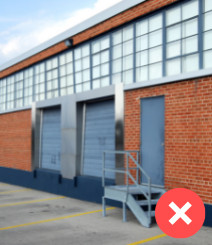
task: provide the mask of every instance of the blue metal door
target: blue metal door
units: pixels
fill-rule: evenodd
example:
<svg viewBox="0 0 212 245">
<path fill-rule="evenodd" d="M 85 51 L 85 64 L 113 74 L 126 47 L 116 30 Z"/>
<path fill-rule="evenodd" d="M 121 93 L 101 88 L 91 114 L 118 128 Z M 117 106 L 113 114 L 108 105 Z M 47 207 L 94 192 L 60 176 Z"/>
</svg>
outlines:
<svg viewBox="0 0 212 245">
<path fill-rule="evenodd" d="M 61 146 L 61 109 L 59 108 L 54 108 L 50 109 L 44 109 L 43 112 L 42 123 L 41 152 L 41 167 L 45 169 L 58 170 L 62 169 L 61 168 L 60 162 Z"/>
<path fill-rule="evenodd" d="M 84 134 L 84 143 L 83 166 L 83 174 L 90 176 L 102 177 L 102 156 L 104 150 L 115 150 L 115 126 L 114 103 L 113 99 L 106 101 L 98 102 L 94 103 L 90 103 L 86 105 L 85 127 Z M 115 168 L 115 156 L 107 154 L 106 163 L 106 167 L 111 168 Z M 114 173 L 110 172 L 107 172 L 106 175 L 107 178 L 114 179 L 115 177 Z"/>
<path fill-rule="evenodd" d="M 141 165 L 146 172 L 151 178 L 152 184 L 159 185 L 164 185 L 164 97 L 156 97 L 141 99 Z M 142 182 L 147 183 L 146 177 L 142 176 Z"/>
</svg>

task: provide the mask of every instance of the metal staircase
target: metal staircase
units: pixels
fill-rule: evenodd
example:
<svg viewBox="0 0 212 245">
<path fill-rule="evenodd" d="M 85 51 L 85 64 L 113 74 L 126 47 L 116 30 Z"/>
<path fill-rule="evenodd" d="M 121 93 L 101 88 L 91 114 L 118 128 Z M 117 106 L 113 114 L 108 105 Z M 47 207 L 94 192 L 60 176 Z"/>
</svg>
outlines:
<svg viewBox="0 0 212 245">
<path fill-rule="evenodd" d="M 104 195 L 102 198 L 103 212 L 103 216 L 106 216 L 106 199 L 109 199 L 122 202 L 123 206 L 123 219 L 124 223 L 127 220 L 126 215 L 126 206 L 130 209 L 140 223 L 144 226 L 149 228 L 155 216 L 155 208 L 158 200 L 165 192 L 164 188 L 156 186 L 151 184 L 151 179 L 142 168 L 139 163 L 139 151 L 104 151 L 103 154 L 103 172 L 102 183 L 104 190 Z M 113 169 L 109 168 L 106 168 L 105 164 L 106 154 L 124 155 L 126 168 L 117 168 Z M 124 174 L 125 178 L 125 185 L 114 185 L 106 186 L 105 181 L 105 175 L 107 171 L 112 172 L 119 174 Z M 147 184 L 141 184 L 141 176 L 145 176 L 147 180 Z M 132 175 L 132 171 L 136 171 L 136 178 Z M 129 167 L 129 161 L 131 161 L 131 166 L 133 163 L 133 167 Z M 136 155 L 136 160 L 132 155 L 132 154 Z"/>
</svg>

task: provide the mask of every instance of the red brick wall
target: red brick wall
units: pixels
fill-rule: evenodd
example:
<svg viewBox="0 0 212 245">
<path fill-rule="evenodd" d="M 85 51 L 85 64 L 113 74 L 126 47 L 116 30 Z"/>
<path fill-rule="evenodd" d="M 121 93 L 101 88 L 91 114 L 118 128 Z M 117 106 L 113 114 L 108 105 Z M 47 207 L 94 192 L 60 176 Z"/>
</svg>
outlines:
<svg viewBox="0 0 212 245">
<path fill-rule="evenodd" d="M 17 112 L 1 115 L 0 116 L 0 166 L 17 169 L 25 170 L 30 171 L 31 169 L 31 109 L 26 111 Z"/>
<path fill-rule="evenodd" d="M 90 28 L 70 38 L 73 38 L 73 44 L 76 45 L 90 39 L 95 37 L 105 32 L 117 27 L 143 15 L 147 14 L 153 11 L 180 0 L 148 0 L 134 7 L 115 16 Z M 0 79 L 22 69 L 27 67 L 35 63 L 47 58 L 60 52 L 67 49 L 63 41 L 31 57 L 2 71 L 0 73 Z"/>
<path fill-rule="evenodd" d="M 204 202 L 212 204 L 212 77 L 209 77 L 200 79 L 175 83 L 129 91 L 125 92 L 125 150 L 139 150 L 140 146 L 140 99 L 142 98 L 163 95 L 165 96 L 165 185 L 166 189 L 182 187 L 190 189 L 200 195 Z"/>
</svg>

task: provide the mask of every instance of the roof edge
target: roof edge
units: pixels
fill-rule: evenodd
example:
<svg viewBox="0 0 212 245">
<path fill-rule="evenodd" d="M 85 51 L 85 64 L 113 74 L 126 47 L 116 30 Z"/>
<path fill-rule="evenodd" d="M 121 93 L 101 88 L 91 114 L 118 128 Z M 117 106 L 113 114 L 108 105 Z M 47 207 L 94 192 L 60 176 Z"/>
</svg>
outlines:
<svg viewBox="0 0 212 245">
<path fill-rule="evenodd" d="M 12 59 L 4 64 L 0 65 L 0 72 L 24 60 L 53 46 L 65 40 L 98 24 L 120 13 L 137 5 L 146 1 L 148 0 L 122 0 L 121 2 L 116 4 L 109 8 L 99 13 L 71 28 L 58 35 L 43 43 L 18 56 L 17 57 Z"/>
</svg>

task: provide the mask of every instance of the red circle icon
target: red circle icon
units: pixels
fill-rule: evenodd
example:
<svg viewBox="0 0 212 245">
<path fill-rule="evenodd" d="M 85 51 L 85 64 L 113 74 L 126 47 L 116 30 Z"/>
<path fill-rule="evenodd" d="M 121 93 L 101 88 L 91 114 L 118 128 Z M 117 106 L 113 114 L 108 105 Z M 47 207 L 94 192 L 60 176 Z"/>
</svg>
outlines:
<svg viewBox="0 0 212 245">
<path fill-rule="evenodd" d="M 182 188 L 178 188 L 169 191 L 164 194 L 159 200 L 156 207 L 155 213 L 156 221 L 161 230 L 166 234 L 171 237 L 176 238 L 187 238 L 195 234 L 202 226 L 204 222 L 205 218 L 205 209 L 204 204 L 201 199 L 197 194 L 190 190 Z"/>
</svg>

